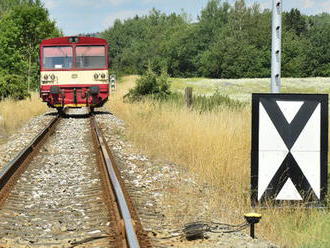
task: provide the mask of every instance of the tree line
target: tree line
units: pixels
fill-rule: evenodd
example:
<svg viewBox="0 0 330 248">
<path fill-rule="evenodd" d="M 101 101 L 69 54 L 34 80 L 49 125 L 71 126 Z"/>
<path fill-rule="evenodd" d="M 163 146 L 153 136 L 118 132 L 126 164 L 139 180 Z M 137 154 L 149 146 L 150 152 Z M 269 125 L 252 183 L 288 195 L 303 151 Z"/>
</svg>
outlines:
<svg viewBox="0 0 330 248">
<path fill-rule="evenodd" d="M 238 0 L 233 4 L 219 0 L 210 0 L 199 16 L 197 21 L 192 22 L 186 13 L 177 14 L 173 13 L 168 15 L 154 9 L 147 15 L 139 16 L 122 21 L 116 20 L 113 26 L 101 33 L 101 37 L 106 38 L 110 45 L 111 66 L 115 71 L 127 73 L 135 73 L 142 74 L 150 64 L 157 71 L 167 70 L 170 76 L 181 77 L 243 78 L 270 77 L 271 57 L 271 9 L 262 10 L 258 3 L 248 7 L 244 0 Z M 283 34 L 282 73 L 284 77 L 303 77 L 330 76 L 330 15 L 325 13 L 314 16 L 303 15 L 297 8 L 283 13 Z"/>
<path fill-rule="evenodd" d="M 166 14 L 154 9 L 147 15 L 139 16 L 122 21 L 116 20 L 114 25 L 96 35 L 107 39 L 110 45 L 111 69 L 121 73 L 134 73 L 143 74 L 149 65 L 157 72 L 166 71 L 170 76 L 183 77 L 206 77 L 221 78 L 270 77 L 271 45 L 271 13 L 269 9 L 262 10 L 258 4 L 247 6 L 244 0 L 238 0 L 232 5 L 227 2 L 219 0 L 210 0 L 200 14 L 197 20 L 193 21 L 185 12 L 179 13 Z M 48 11 L 39 0 L 0 0 L 0 100 L 9 96 L 18 99 L 23 98 L 28 95 L 28 90 L 37 88 L 39 84 L 39 45 L 41 40 L 64 35 L 57 27 L 55 22 L 50 19 Z M 301 77 L 330 76 L 330 15 L 325 13 L 314 16 L 302 15 L 298 9 L 293 9 L 283 14 L 283 48 L 282 71 L 284 77 Z"/>
<path fill-rule="evenodd" d="M 28 90 L 37 88 L 39 83 L 39 45 L 43 39 L 54 37 L 62 35 L 60 31 L 56 26 L 55 22 L 50 20 L 48 11 L 43 5 L 40 0 L 1 0 L 0 3 L 0 76 L 0 99 L 10 96 L 16 99 L 21 99 L 29 95 Z"/>
</svg>

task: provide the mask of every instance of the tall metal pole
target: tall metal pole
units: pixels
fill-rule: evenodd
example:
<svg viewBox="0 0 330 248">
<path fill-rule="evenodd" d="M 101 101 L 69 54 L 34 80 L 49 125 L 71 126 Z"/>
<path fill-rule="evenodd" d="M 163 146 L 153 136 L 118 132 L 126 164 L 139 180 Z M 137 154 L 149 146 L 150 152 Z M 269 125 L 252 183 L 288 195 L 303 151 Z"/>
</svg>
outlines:
<svg viewBox="0 0 330 248">
<path fill-rule="evenodd" d="M 273 0 L 273 4 L 272 25 L 272 54 L 271 85 L 271 89 L 272 93 L 280 93 L 281 85 L 281 53 L 282 19 L 282 1 L 280 0 Z"/>
</svg>

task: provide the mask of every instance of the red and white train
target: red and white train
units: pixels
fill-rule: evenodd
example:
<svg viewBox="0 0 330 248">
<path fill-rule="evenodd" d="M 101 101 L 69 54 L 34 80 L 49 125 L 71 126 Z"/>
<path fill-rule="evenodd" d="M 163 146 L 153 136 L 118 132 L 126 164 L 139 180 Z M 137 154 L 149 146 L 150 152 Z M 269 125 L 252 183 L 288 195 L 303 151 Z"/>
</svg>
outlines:
<svg viewBox="0 0 330 248">
<path fill-rule="evenodd" d="M 41 70 L 40 95 L 43 101 L 47 103 L 49 107 L 56 108 L 60 111 L 65 107 L 77 108 L 87 106 L 92 109 L 103 106 L 109 96 L 109 74 L 108 69 L 109 65 L 108 52 L 109 47 L 105 39 L 90 37 L 74 37 L 64 37 L 54 38 L 42 41 L 40 48 L 40 64 Z"/>
</svg>

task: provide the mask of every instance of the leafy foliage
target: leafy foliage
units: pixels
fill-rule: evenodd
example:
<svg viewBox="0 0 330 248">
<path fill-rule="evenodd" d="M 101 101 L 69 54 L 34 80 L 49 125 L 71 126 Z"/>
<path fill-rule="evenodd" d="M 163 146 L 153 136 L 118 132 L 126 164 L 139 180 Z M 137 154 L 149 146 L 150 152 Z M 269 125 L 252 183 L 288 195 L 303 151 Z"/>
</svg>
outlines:
<svg viewBox="0 0 330 248">
<path fill-rule="evenodd" d="M 302 15 L 298 9 L 291 9 L 291 11 L 287 13 L 284 14 L 284 21 L 286 30 L 291 31 L 292 31 L 297 35 L 301 35 L 307 31 L 307 22 L 306 18 Z"/>
<path fill-rule="evenodd" d="M 1 86 L 0 87 L 0 97 L 6 97 L 11 96 L 15 98 L 23 98 L 28 95 L 28 90 L 38 87 L 39 82 L 39 68 L 38 55 L 39 45 L 43 39 L 58 36 L 60 35 L 60 31 L 56 28 L 55 23 L 49 19 L 48 11 L 44 8 L 39 0 L 34 1 L 30 0 L 19 0 L 9 1 L 5 0 L 0 2 L 0 58 L 0 69 L 2 72 L 0 75 Z"/>
<path fill-rule="evenodd" d="M 158 99 L 165 99 L 171 94 L 170 89 L 170 85 L 168 81 L 168 77 L 167 73 L 163 70 L 160 76 L 159 76 L 153 71 L 151 66 L 149 66 L 146 72 L 142 77 L 138 79 L 135 87 L 129 90 L 129 93 L 124 96 L 125 99 L 127 99 L 132 102 L 141 100 L 143 97 L 150 96 L 153 98 Z"/>
<path fill-rule="evenodd" d="M 23 77 L 19 75 L 13 74 L 12 75 L 0 73 L 0 94 L 1 98 L 5 98 L 10 96 L 11 98 L 19 100 L 23 99 L 28 96 L 29 96 L 29 93 L 24 89 L 26 88 L 21 87 L 22 81 L 24 81 Z"/>
<path fill-rule="evenodd" d="M 197 22 L 192 23 L 185 13 L 167 15 L 156 10 L 152 10 L 149 14 L 141 17 L 136 17 L 123 21 L 117 20 L 114 25 L 103 32 L 101 36 L 107 39 L 111 45 L 110 54 L 112 61 L 112 67 L 119 71 L 142 74 L 150 62 L 157 72 L 166 67 L 170 76 L 183 77 L 192 77 L 239 78 L 270 77 L 271 47 L 271 11 L 267 9 L 262 11 L 258 3 L 248 7 L 244 0 L 236 0 L 231 6 L 227 1 L 215 0 L 210 0 L 202 11 Z M 328 46 L 329 42 L 330 15 L 325 13 L 315 16 L 304 16 L 297 8 L 283 14 L 283 75 L 287 77 L 330 76 L 329 63 L 330 59 Z"/>
<path fill-rule="evenodd" d="M 247 6 L 244 0 L 236 0 L 233 4 L 220 0 L 209 0 L 196 22 L 192 22 L 185 13 L 167 15 L 153 8 L 148 15 L 128 19 L 124 21 L 116 20 L 113 26 L 98 35 L 108 40 L 111 46 L 110 53 L 112 69 L 120 74 L 125 73 L 135 73 L 142 74 L 147 70 L 149 63 L 154 69 L 155 73 L 159 75 L 164 67 L 170 76 L 183 77 L 211 77 L 216 78 L 269 77 L 270 73 L 271 41 L 271 10 L 262 10 L 258 4 Z M 10 81 L 8 75 L 12 76 L 14 82 L 20 79 L 19 86 L 22 90 L 22 97 L 26 96 L 26 90 L 37 88 L 39 79 L 38 46 L 42 39 L 50 38 L 61 35 L 54 22 L 49 19 L 49 15 L 40 0 L 0 0 L 0 78 L 1 84 L 0 93 L 2 97 L 16 94 L 16 92 L 9 92 L 11 88 L 3 85 Z M 330 76 L 330 51 L 328 47 L 330 40 L 330 14 L 325 13 L 314 16 L 308 16 L 301 14 L 299 10 L 293 9 L 284 13 L 283 22 L 283 76 L 289 77 L 322 76 Z M 156 90 L 153 94 L 160 95 Z M 148 75 L 151 82 L 152 76 Z"/>
</svg>

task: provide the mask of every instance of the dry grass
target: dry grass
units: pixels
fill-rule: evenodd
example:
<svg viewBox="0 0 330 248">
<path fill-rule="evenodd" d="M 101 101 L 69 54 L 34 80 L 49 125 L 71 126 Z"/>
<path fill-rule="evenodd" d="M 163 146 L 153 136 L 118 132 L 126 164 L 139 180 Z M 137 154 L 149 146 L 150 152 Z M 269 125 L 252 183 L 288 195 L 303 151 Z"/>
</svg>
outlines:
<svg viewBox="0 0 330 248">
<path fill-rule="evenodd" d="M 28 98 L 24 100 L 20 101 L 15 101 L 10 99 L 6 99 L 0 102 L 0 136 L 4 137 L 8 137 L 8 136 L 19 128 L 34 116 L 39 115 L 47 111 L 48 109 L 47 105 L 41 101 L 38 93 L 33 93 L 30 99 Z"/>
<path fill-rule="evenodd" d="M 251 102 L 251 93 L 266 93 L 270 91 L 270 79 L 265 78 L 261 79 L 245 78 L 247 79 L 218 79 L 196 78 L 172 78 L 171 81 L 172 88 L 178 91 L 183 91 L 185 87 L 193 87 L 194 91 L 200 94 L 207 94 L 205 95 L 213 94 L 217 88 L 222 94 L 229 95 L 231 98 L 245 102 Z M 293 93 L 314 93 L 314 92 L 327 94 L 330 89 L 330 78 L 282 78 L 282 83 L 281 92 L 286 93 L 288 92 Z"/>
<path fill-rule="evenodd" d="M 152 156 L 172 161 L 185 166 L 218 189 L 218 195 L 213 197 L 214 211 L 220 217 L 231 222 L 241 222 L 244 213 L 251 210 L 249 198 L 250 176 L 250 122 L 250 108 L 232 111 L 224 109 L 217 112 L 200 114 L 187 109 L 173 106 L 169 104 L 161 104 L 149 101 L 142 103 L 131 104 L 123 103 L 122 96 L 128 89 L 134 85 L 135 75 L 123 79 L 123 84 L 119 85 L 119 89 L 110 101 L 110 110 L 128 123 L 128 138 Z M 258 225 L 257 233 L 285 247 L 330 247 L 330 214 L 325 211 L 298 209 L 294 210 L 286 209 L 266 209 L 260 210 L 264 216 L 262 222 Z"/>
</svg>

